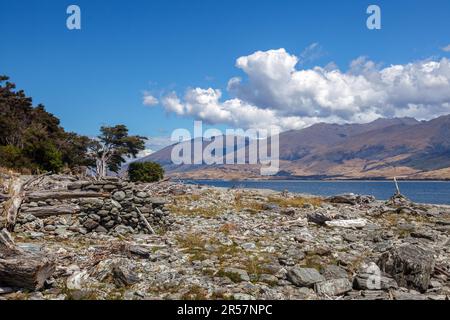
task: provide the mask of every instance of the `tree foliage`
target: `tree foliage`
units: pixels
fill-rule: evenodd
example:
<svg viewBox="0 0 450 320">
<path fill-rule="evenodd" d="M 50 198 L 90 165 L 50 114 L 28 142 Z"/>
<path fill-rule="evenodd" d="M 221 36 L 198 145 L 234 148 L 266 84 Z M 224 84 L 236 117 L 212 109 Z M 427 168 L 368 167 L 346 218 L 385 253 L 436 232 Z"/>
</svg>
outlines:
<svg viewBox="0 0 450 320">
<path fill-rule="evenodd" d="M 128 128 L 124 125 L 117 125 L 113 127 L 102 126 L 100 130 L 100 134 L 96 140 L 92 141 L 90 149 L 96 161 L 96 170 L 97 176 L 101 178 L 107 176 L 107 170 L 118 173 L 122 165 L 126 161 L 125 157 L 130 157 L 135 158 L 139 152 L 145 149 L 145 137 L 137 136 L 130 136 L 128 133 Z"/>
<path fill-rule="evenodd" d="M 130 180 L 134 182 L 156 182 L 162 180 L 164 176 L 164 170 L 160 164 L 153 162 L 134 162 L 129 165 L 128 170 L 128 175 Z"/>
<path fill-rule="evenodd" d="M 90 139 L 76 134 L 66 132 L 60 125 L 59 119 L 45 110 L 44 105 L 33 106 L 31 98 L 26 96 L 23 90 L 16 90 L 15 84 L 8 81 L 8 77 L 0 75 L 0 166 L 16 169 L 29 169 L 33 171 L 50 171 L 59 172 L 63 167 L 74 168 L 80 166 L 87 166 L 92 163 L 87 154 Z"/>
</svg>

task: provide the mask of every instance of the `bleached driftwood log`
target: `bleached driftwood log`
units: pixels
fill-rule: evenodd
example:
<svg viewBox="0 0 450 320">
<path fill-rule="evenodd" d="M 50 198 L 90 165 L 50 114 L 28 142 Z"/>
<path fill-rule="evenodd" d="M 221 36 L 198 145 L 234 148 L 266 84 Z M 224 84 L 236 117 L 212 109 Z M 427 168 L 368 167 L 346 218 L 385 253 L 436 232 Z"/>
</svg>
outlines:
<svg viewBox="0 0 450 320">
<path fill-rule="evenodd" d="M 146 226 L 146 227 L 150 232 L 151 234 L 155 234 L 155 232 L 148 221 L 142 213 L 139 208 L 135 207 L 136 211 L 137 211 L 139 216 L 142 220 Z"/>
<path fill-rule="evenodd" d="M 48 173 L 46 174 L 34 177 L 25 181 L 20 178 L 13 180 L 9 189 L 9 195 L 3 195 L 0 197 L 3 201 L 7 200 L 3 205 L 6 218 L 6 227 L 8 231 L 13 232 L 21 205 L 25 199 L 32 201 L 43 201 L 49 199 L 55 199 L 60 200 L 64 199 L 93 198 L 104 198 L 110 195 L 107 193 L 58 190 L 26 193 L 25 189 L 32 184 L 46 176 L 52 173 Z M 36 208 L 36 214 L 32 213 L 38 217 L 43 217 L 55 215 L 72 214 L 79 212 L 74 208 L 70 209 L 67 207 L 50 207 Z M 30 210 L 29 208 L 28 213 L 31 213 Z"/>
<path fill-rule="evenodd" d="M 10 198 L 3 207 L 6 212 L 6 226 L 8 231 L 13 232 L 19 209 L 25 197 L 25 188 L 38 180 L 42 179 L 45 176 L 51 174 L 49 173 L 34 177 L 25 181 L 20 178 L 13 180 L 11 186 L 9 190 Z"/>
<path fill-rule="evenodd" d="M 60 200 L 69 199 L 92 198 L 105 198 L 109 196 L 109 193 L 91 192 L 74 191 L 58 190 L 53 191 L 31 192 L 26 194 L 26 199 L 30 201 L 44 201 L 50 199 Z"/>
<path fill-rule="evenodd" d="M 40 290 L 44 285 L 46 280 L 52 275 L 55 270 L 55 265 L 47 258 L 38 254 L 25 251 L 16 246 L 9 233 L 6 229 L 0 230 L 0 285 L 4 285 L 12 287 L 22 288 L 30 290 Z"/>
<path fill-rule="evenodd" d="M 401 195 L 400 189 L 398 184 L 397 179 L 398 178 L 394 177 L 394 182 L 396 190 L 396 194 L 395 192 L 396 195 Z"/>
<path fill-rule="evenodd" d="M 3 202 L 9 199 L 11 198 L 9 196 L 4 194 L 0 194 L 0 202 Z"/>
<path fill-rule="evenodd" d="M 77 206 L 64 205 L 61 205 L 57 206 L 48 206 L 42 207 L 28 208 L 25 210 L 21 211 L 21 213 L 26 214 L 31 214 L 37 218 L 44 218 L 52 216 L 67 215 L 76 214 L 80 212 L 80 208 Z"/>
</svg>

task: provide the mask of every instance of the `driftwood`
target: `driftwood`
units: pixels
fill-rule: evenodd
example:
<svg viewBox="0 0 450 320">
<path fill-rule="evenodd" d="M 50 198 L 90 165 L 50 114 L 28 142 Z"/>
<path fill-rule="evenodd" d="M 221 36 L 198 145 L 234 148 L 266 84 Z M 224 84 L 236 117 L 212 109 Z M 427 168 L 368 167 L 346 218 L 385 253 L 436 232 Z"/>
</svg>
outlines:
<svg viewBox="0 0 450 320">
<path fill-rule="evenodd" d="M 11 197 L 5 205 L 6 217 L 7 222 L 6 223 L 7 230 L 11 232 L 14 230 L 15 225 L 19 209 L 25 197 L 25 188 L 35 182 L 50 174 L 50 173 L 34 177 L 24 182 L 20 178 L 13 181 L 9 192 Z"/>
<path fill-rule="evenodd" d="M 0 202 L 3 202 L 10 199 L 10 196 L 3 194 L 0 193 Z"/>
<path fill-rule="evenodd" d="M 31 290 L 39 290 L 44 286 L 45 282 L 53 273 L 55 269 L 54 263 L 47 259 L 45 256 L 25 251 L 16 246 L 9 233 L 6 229 L 0 230 L 0 285 L 3 285 Z"/>
<path fill-rule="evenodd" d="M 76 214 L 80 212 L 80 208 L 77 206 L 62 205 L 58 206 L 47 206 L 43 207 L 27 208 L 26 210 L 20 211 L 24 214 L 31 214 L 37 218 L 44 218 L 52 216 L 67 215 Z"/>
<path fill-rule="evenodd" d="M 148 221 L 142 213 L 139 208 L 135 207 L 135 208 L 138 213 L 140 217 L 144 222 L 144 223 L 149 231 L 152 233 L 150 234 L 155 234 L 155 232 L 151 226 Z"/>
<path fill-rule="evenodd" d="M 109 193 L 66 191 L 59 190 L 40 192 L 34 192 L 26 193 L 25 189 L 33 183 L 52 173 L 48 173 L 34 177 L 26 181 L 19 178 L 13 181 L 9 191 L 9 195 L 2 195 L 0 199 L 7 200 L 4 204 L 4 209 L 6 217 L 6 227 L 8 231 L 13 232 L 21 205 L 25 199 L 32 201 L 38 201 L 50 199 L 56 199 L 60 200 L 64 199 L 87 198 L 104 198 L 109 196 Z M 73 214 L 78 212 L 76 208 L 62 207 L 43 207 L 41 208 L 27 209 L 26 213 L 31 213 L 38 217 L 44 217 L 56 215 Z M 30 212 L 35 209 L 35 213 Z"/>
<path fill-rule="evenodd" d="M 24 195 L 24 183 L 19 179 L 12 181 L 9 192 L 11 196 L 7 203 L 5 204 L 5 208 L 7 224 L 7 228 L 9 231 L 13 231 L 18 211 L 23 201 Z"/>
<path fill-rule="evenodd" d="M 402 195 L 401 194 L 398 183 L 396 177 L 394 177 L 394 182 L 396 189 L 396 193 L 394 194 L 398 195 Z"/>
<path fill-rule="evenodd" d="M 59 190 L 55 190 L 55 191 L 33 192 L 25 194 L 28 201 L 44 201 L 48 199 L 54 199 L 58 200 L 69 199 L 92 198 L 105 198 L 109 196 L 109 193 L 90 192 L 64 191 Z"/>
<path fill-rule="evenodd" d="M 446 271 L 443 267 L 437 266 L 436 265 L 434 269 L 435 273 L 446 275 L 444 276 L 450 277 L 450 272 Z"/>
</svg>

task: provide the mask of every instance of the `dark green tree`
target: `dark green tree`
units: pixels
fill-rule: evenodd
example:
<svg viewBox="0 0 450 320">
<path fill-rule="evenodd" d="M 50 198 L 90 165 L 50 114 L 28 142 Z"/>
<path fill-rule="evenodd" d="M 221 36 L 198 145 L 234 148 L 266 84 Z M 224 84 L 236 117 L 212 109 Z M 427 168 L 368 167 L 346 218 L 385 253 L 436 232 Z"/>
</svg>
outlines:
<svg viewBox="0 0 450 320">
<path fill-rule="evenodd" d="M 0 76 L 0 165 L 16 169 L 29 169 L 33 171 L 42 170 L 58 172 L 65 166 L 71 168 L 89 164 L 87 149 L 91 139 L 72 133 L 67 133 L 60 125 L 59 119 L 45 110 L 43 104 L 33 107 L 31 98 L 27 97 L 24 92 L 15 90 L 16 86 L 5 76 Z"/>
<path fill-rule="evenodd" d="M 153 162 L 134 162 L 129 164 L 128 171 L 128 175 L 130 180 L 134 182 L 156 182 L 162 180 L 164 177 L 164 170 L 160 164 Z"/>
<path fill-rule="evenodd" d="M 136 158 L 137 154 L 145 148 L 145 141 L 147 138 L 139 136 L 129 136 L 127 127 L 124 125 L 115 125 L 117 126 L 111 127 L 102 126 L 100 130 L 101 133 L 96 140 L 93 140 L 90 147 L 91 153 L 96 162 L 96 171 L 97 177 L 102 178 L 107 175 L 107 170 L 117 173 L 120 169 L 122 164 L 126 162 L 125 157 L 131 157 Z"/>
</svg>

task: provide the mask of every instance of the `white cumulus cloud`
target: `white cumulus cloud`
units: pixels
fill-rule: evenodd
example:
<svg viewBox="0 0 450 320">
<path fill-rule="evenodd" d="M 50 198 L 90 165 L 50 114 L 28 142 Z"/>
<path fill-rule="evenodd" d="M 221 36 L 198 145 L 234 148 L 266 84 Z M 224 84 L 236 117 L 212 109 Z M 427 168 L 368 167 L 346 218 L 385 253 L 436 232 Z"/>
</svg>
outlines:
<svg viewBox="0 0 450 320">
<path fill-rule="evenodd" d="M 143 100 L 143 104 L 147 106 L 154 106 L 158 104 L 159 102 L 159 100 L 155 97 L 152 95 L 148 93 L 144 93 Z"/>
<path fill-rule="evenodd" d="M 324 67 L 316 67 L 309 69 L 298 69 L 299 58 L 283 49 L 260 51 L 237 59 L 236 66 L 246 74 L 244 79 L 237 77 L 230 79 L 227 89 L 232 98 L 223 100 L 221 90 L 212 88 L 195 88 L 187 90 L 181 98 L 174 92 L 162 98 L 162 104 L 166 111 L 202 120 L 212 124 L 225 123 L 236 127 L 253 128 L 263 128 L 269 126 L 276 126 L 283 130 L 301 128 L 319 122 L 368 122 L 381 117 L 412 116 L 421 119 L 432 118 L 450 112 L 450 60 L 445 58 L 437 61 L 431 60 L 413 62 L 402 65 L 393 65 L 383 68 L 378 64 L 363 57 L 358 58 L 351 62 L 347 71 L 341 71 L 332 63 Z"/>
<path fill-rule="evenodd" d="M 446 52 L 450 52 L 450 44 L 446 46 L 441 49 Z"/>
</svg>

